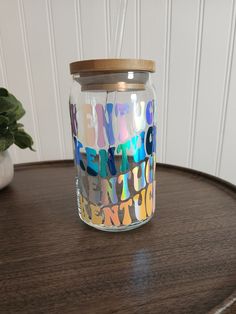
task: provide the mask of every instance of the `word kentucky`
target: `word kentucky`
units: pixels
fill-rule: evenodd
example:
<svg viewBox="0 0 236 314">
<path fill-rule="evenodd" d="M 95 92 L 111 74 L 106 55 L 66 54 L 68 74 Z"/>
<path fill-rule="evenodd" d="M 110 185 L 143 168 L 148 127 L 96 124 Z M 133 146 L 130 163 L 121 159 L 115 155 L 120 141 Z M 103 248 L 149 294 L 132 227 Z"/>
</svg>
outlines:
<svg viewBox="0 0 236 314">
<path fill-rule="evenodd" d="M 153 183 L 148 184 L 147 189 L 142 190 L 131 198 L 126 201 L 122 202 L 118 205 L 109 206 L 101 207 L 88 201 L 81 193 L 79 197 L 80 209 L 80 215 L 82 219 L 89 224 L 91 223 L 97 225 L 113 226 L 128 225 L 136 221 L 142 221 L 146 219 L 151 216 L 155 209 L 155 181 L 151 182 Z"/>
<path fill-rule="evenodd" d="M 147 125 L 149 126 L 153 125 L 155 107 L 154 104 L 154 100 L 149 100 L 146 105 L 143 100 L 132 105 L 128 103 L 115 103 L 117 104 L 108 103 L 104 106 L 98 103 L 94 106 L 90 104 L 86 104 L 83 108 L 80 113 L 87 145 L 92 147 L 97 146 L 101 148 L 114 145 L 118 142 L 123 143 L 130 138 L 133 134 L 141 132 L 143 130 L 147 129 Z M 76 108 L 71 104 L 72 129 L 75 136 L 77 136 L 77 131 Z M 119 129 L 115 131 L 114 128 L 119 126 Z M 107 132 L 105 137 L 104 128 Z"/>
<path fill-rule="evenodd" d="M 124 143 L 119 144 L 117 147 L 112 146 L 106 150 L 101 148 L 98 152 L 94 148 L 88 147 L 83 148 L 83 144 L 75 137 L 74 138 L 75 156 L 76 164 L 80 166 L 82 170 L 87 170 L 87 173 L 92 176 L 96 176 L 99 174 L 103 179 L 109 175 L 115 176 L 118 172 L 127 172 L 130 168 L 129 160 L 128 156 L 132 154 L 133 162 L 135 163 L 139 163 L 144 160 L 146 156 L 149 156 L 155 152 L 156 146 L 156 127 L 151 125 L 148 129 L 147 134 L 143 131 L 138 135 L 136 135 L 129 140 Z M 120 169 L 117 169 L 115 159 L 115 155 L 121 155 L 121 162 Z M 81 149 L 85 150 L 86 160 L 86 165 L 82 158 Z"/>
</svg>

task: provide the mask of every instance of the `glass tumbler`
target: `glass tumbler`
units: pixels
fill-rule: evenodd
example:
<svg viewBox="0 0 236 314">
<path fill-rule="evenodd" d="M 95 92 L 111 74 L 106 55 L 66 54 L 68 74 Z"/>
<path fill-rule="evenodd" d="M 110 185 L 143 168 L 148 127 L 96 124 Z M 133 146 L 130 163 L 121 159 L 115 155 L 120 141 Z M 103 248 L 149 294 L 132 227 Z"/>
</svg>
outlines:
<svg viewBox="0 0 236 314">
<path fill-rule="evenodd" d="M 79 215 L 82 221 L 91 226 L 104 231 L 126 231 L 140 226 L 152 219 L 155 209 L 155 189 L 156 143 L 156 130 L 157 108 L 155 91 L 151 81 L 151 73 L 155 71 L 155 64 L 152 60 L 130 59 L 99 59 L 95 60 L 87 60 L 70 63 L 70 71 L 73 76 L 73 81 L 69 101 L 73 143 L 74 157 L 76 169 L 76 182 L 78 209 Z"/>
</svg>

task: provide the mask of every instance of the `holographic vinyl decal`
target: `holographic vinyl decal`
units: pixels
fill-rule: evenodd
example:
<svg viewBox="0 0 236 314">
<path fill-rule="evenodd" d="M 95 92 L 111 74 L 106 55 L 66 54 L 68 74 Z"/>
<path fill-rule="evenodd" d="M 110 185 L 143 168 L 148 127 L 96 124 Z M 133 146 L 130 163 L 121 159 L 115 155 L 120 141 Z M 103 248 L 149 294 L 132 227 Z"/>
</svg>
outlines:
<svg viewBox="0 0 236 314">
<path fill-rule="evenodd" d="M 143 221 L 152 215 L 155 209 L 155 177 L 156 155 L 156 127 L 154 123 L 154 101 L 151 100 L 146 103 L 142 101 L 136 106 L 132 106 L 128 104 L 117 103 L 117 104 L 108 103 L 104 106 L 100 104 L 91 105 L 86 103 L 83 115 L 83 138 L 85 142 L 79 138 L 79 130 L 80 126 L 77 120 L 76 105 L 70 104 L 70 111 L 75 157 L 75 161 L 78 172 L 78 187 L 79 195 L 78 199 L 80 216 L 86 223 L 100 225 L 107 227 L 113 227 L 126 226 L 135 222 Z"/>
</svg>

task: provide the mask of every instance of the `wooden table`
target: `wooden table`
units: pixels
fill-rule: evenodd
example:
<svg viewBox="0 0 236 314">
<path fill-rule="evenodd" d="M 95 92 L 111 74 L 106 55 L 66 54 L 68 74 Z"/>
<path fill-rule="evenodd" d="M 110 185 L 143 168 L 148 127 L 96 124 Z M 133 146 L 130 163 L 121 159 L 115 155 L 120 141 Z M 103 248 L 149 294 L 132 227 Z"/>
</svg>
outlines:
<svg viewBox="0 0 236 314">
<path fill-rule="evenodd" d="M 36 164 L 17 166 L 13 183 L 8 187 L 0 192 L 0 313 L 117 313 L 121 314 L 140 313 L 206 313 L 229 296 L 236 287 L 236 187 L 202 174 L 174 167 L 158 165 L 157 211 L 152 221 L 140 228 L 129 232 L 117 233 L 107 233 L 96 230 L 82 223 L 77 215 L 74 182 L 74 169 L 71 161 Z M 236 308 L 231 297 L 232 306 L 227 309 L 227 313 L 236 313 Z"/>
</svg>

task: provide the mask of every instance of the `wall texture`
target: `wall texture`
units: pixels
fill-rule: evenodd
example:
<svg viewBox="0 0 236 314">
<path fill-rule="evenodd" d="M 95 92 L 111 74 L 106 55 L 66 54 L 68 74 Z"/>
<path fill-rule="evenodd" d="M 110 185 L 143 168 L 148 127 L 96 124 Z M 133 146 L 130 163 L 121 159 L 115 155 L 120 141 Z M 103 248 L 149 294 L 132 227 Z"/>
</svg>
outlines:
<svg viewBox="0 0 236 314">
<path fill-rule="evenodd" d="M 154 80 L 158 94 L 159 107 L 158 112 L 158 157 L 159 161 L 193 168 L 219 176 L 236 184 L 236 58 L 235 39 L 236 5 L 234 0 L 128 0 L 121 53 L 121 57 L 142 57 L 156 60 L 158 70 Z M 109 56 L 119 4 L 118 0 L 0 0 L 0 85 L 5 86 L 16 95 L 24 103 L 27 113 L 23 120 L 27 130 L 34 136 L 36 152 L 22 151 L 17 148 L 10 149 L 15 163 L 43 160 L 71 158 L 72 154 L 68 108 L 68 97 L 71 81 L 68 64 L 78 59 L 101 58 Z"/>
</svg>

